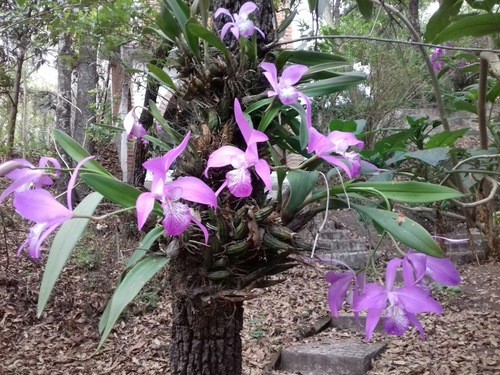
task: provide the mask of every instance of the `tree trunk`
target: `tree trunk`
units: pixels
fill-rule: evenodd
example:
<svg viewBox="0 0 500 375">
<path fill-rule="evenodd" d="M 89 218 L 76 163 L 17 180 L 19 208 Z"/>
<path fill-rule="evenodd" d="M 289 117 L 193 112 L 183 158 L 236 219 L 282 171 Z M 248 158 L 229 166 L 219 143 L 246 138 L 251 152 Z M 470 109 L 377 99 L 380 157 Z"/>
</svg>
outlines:
<svg viewBox="0 0 500 375">
<path fill-rule="evenodd" d="M 72 41 L 69 34 L 64 34 L 60 36 L 59 43 L 57 64 L 58 82 L 58 92 L 56 112 L 56 129 L 62 130 L 69 135 L 71 135 L 71 120 L 72 98 L 72 92 L 71 88 L 72 78 L 73 64 L 71 60 L 74 56 L 72 48 Z"/>
<path fill-rule="evenodd" d="M 213 297 L 204 285 L 199 264 L 190 263 L 184 256 L 173 258 L 169 271 L 172 296 L 172 326 L 170 356 L 170 375 L 240 375 L 242 371 L 242 346 L 240 334 L 243 324 L 243 308 L 242 301 L 235 302 Z M 201 286 L 196 289 L 195 285 Z"/>
<path fill-rule="evenodd" d="M 7 126 L 7 157 L 11 158 L 13 154 L 14 143 L 16 124 L 17 117 L 19 104 L 20 90 L 21 81 L 22 75 L 22 70 L 25 59 L 25 48 L 21 46 L 19 49 L 19 54 L 17 57 L 17 64 L 14 79 L 13 92 L 11 98 L 11 109 Z"/>
<path fill-rule="evenodd" d="M 81 41 L 82 45 L 79 49 L 78 76 L 77 91 L 75 122 L 73 132 L 73 138 L 82 145 L 88 147 L 90 143 L 86 136 L 86 131 L 95 121 L 95 114 L 96 96 L 95 92 L 98 79 L 96 66 L 97 62 L 97 51 L 90 41 Z"/>
<path fill-rule="evenodd" d="M 415 29 L 420 36 L 421 34 L 420 22 L 419 17 L 419 0 L 410 0 L 408 8 L 409 12 L 409 19 Z"/>
</svg>

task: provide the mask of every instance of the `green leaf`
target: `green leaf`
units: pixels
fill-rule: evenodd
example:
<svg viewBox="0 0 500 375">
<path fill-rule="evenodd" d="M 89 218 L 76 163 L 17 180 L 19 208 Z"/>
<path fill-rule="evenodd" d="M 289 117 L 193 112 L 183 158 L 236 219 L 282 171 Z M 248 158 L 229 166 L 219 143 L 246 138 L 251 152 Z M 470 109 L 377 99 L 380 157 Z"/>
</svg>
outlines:
<svg viewBox="0 0 500 375">
<path fill-rule="evenodd" d="M 308 66 L 312 66 L 320 64 L 334 64 L 336 63 L 344 65 L 348 62 L 343 56 L 328 53 L 312 51 L 300 50 L 294 51 L 285 51 L 281 52 L 276 61 L 276 67 L 283 67 L 286 62 L 302 64 Z"/>
<path fill-rule="evenodd" d="M 357 129 L 357 123 L 353 120 L 345 120 L 335 119 L 330 122 L 328 127 L 330 131 L 338 131 L 354 133 Z"/>
<path fill-rule="evenodd" d="M 454 189 L 444 186 L 429 183 L 410 181 L 395 182 L 370 181 L 366 182 L 356 182 L 349 184 L 346 188 L 346 192 L 354 192 L 363 193 L 363 190 L 370 193 L 370 189 L 375 189 L 387 198 L 394 201 L 413 203 L 428 203 L 450 199 L 457 199 L 463 196 L 460 192 Z"/>
<path fill-rule="evenodd" d="M 315 187 L 317 183 L 319 172 L 317 171 L 292 170 L 288 172 L 287 177 L 290 187 L 290 195 L 283 210 L 283 217 L 285 222 L 292 217 Z"/>
<path fill-rule="evenodd" d="M 308 0 L 309 8 L 311 13 L 315 11 L 317 6 L 318 0 Z"/>
<path fill-rule="evenodd" d="M 500 82 L 498 82 L 488 91 L 487 96 L 487 98 L 488 102 L 493 103 L 495 102 L 498 97 L 500 97 Z"/>
<path fill-rule="evenodd" d="M 291 105 L 299 114 L 301 118 L 300 125 L 299 133 L 299 137 L 300 149 L 303 150 L 306 148 L 309 140 L 309 133 L 307 127 L 307 114 L 303 106 L 298 103 L 294 103 L 296 104 Z"/>
<path fill-rule="evenodd" d="M 135 188 L 116 179 L 117 178 L 90 173 L 82 173 L 80 176 L 85 183 L 94 190 L 100 193 L 107 199 L 125 208 L 134 207 L 136 204 L 137 197 L 143 192 Z"/>
<path fill-rule="evenodd" d="M 426 149 L 430 149 L 438 147 L 449 147 L 453 146 L 456 141 L 460 138 L 464 136 L 464 134 L 468 132 L 469 128 L 465 128 L 452 131 L 443 131 L 433 136 L 427 141 L 426 145 Z"/>
<path fill-rule="evenodd" d="M 169 136 L 171 138 L 177 143 L 179 143 L 182 138 L 182 136 L 168 124 L 167 120 L 163 117 L 159 110 L 154 101 L 150 100 L 149 101 L 149 108 L 155 120 L 161 125 L 163 129 Z"/>
<path fill-rule="evenodd" d="M 376 224 L 385 230 L 402 243 L 419 252 L 432 256 L 441 258 L 445 256 L 441 249 L 428 232 L 420 225 L 409 218 L 404 218 L 404 220 L 398 219 L 399 214 L 391 211 L 364 206 L 351 203 L 351 207 L 368 217 Z"/>
<path fill-rule="evenodd" d="M 446 41 L 455 40 L 468 36 L 474 37 L 478 37 L 500 33 L 500 13 L 488 13 L 486 14 L 475 14 L 469 15 L 454 22 L 447 27 L 441 32 L 439 33 L 433 41 L 433 43 L 442 43 Z"/>
<path fill-rule="evenodd" d="M 453 102 L 453 107 L 458 111 L 462 110 L 465 111 L 472 113 L 477 114 L 477 106 L 465 100 L 457 100 Z"/>
<path fill-rule="evenodd" d="M 206 41 L 210 45 L 216 48 L 223 53 L 227 61 L 231 59 L 229 51 L 225 45 L 220 38 L 204 27 L 198 23 L 193 22 L 187 25 L 190 32 L 194 35 Z"/>
<path fill-rule="evenodd" d="M 395 150 L 399 149 L 404 148 L 405 143 L 411 136 L 411 131 L 407 130 L 406 131 L 402 131 L 383 138 L 377 142 L 376 142 L 374 146 L 374 150 L 379 153 L 384 154 L 391 150 Z"/>
<path fill-rule="evenodd" d="M 149 71 L 148 74 L 157 80 L 159 83 L 171 88 L 171 89 L 176 90 L 176 86 L 171 78 L 164 70 L 160 68 L 155 65 L 151 64 L 148 63 L 147 66 Z"/>
<path fill-rule="evenodd" d="M 306 95 L 310 97 L 320 96 L 327 95 L 345 90 L 349 88 L 357 85 L 362 82 L 366 79 L 365 75 L 361 73 L 353 73 L 355 72 L 336 77 L 313 82 L 305 84 L 300 90 Z"/>
<path fill-rule="evenodd" d="M 420 160 L 432 166 L 437 166 L 445 161 L 449 159 L 448 151 L 449 153 L 449 147 L 438 147 L 427 150 L 420 150 L 412 152 L 406 152 L 406 156 L 416 159 Z"/>
<path fill-rule="evenodd" d="M 176 21 L 169 8 L 162 4 L 161 6 L 161 10 L 156 19 L 156 23 L 167 40 L 174 41 L 178 38 L 181 32 L 180 25 Z"/>
<path fill-rule="evenodd" d="M 282 107 L 282 105 L 276 101 L 275 101 L 270 108 L 266 109 L 266 110 L 259 124 L 258 129 L 260 131 L 265 132 L 267 128 L 272 121 L 277 115 Z"/>
<path fill-rule="evenodd" d="M 315 65 L 310 67 L 302 77 L 301 80 L 304 81 L 312 79 L 319 80 L 336 77 L 344 74 L 339 71 L 341 68 L 345 71 L 352 68 L 352 66 L 343 61 L 333 61 L 331 62 L 323 63 Z"/>
<path fill-rule="evenodd" d="M 373 11 L 374 4 L 369 0 L 356 0 L 358 7 L 359 10 L 363 17 L 367 20 L 371 18 Z"/>
<path fill-rule="evenodd" d="M 77 162 L 79 162 L 91 154 L 77 142 L 65 133 L 60 130 L 54 130 L 54 137 L 57 142 L 61 147 L 71 158 Z M 112 176 L 107 170 L 94 160 L 89 160 L 85 165 L 86 168 L 101 174 Z"/>
<path fill-rule="evenodd" d="M 54 286 L 72 251 L 88 225 L 89 219 L 71 219 L 63 224 L 57 233 L 53 241 L 49 254 L 40 288 L 37 309 L 37 316 L 41 316 L 50 296 Z M 89 216 L 93 214 L 97 206 L 103 198 L 101 194 L 94 192 L 83 199 L 79 205 L 73 211 L 75 215 Z"/>
<path fill-rule="evenodd" d="M 245 113 L 249 114 L 254 111 L 262 107 L 270 104 L 274 99 L 274 97 L 272 97 L 270 98 L 262 99 L 250 105 L 245 111 Z"/>
<path fill-rule="evenodd" d="M 427 42 L 431 41 L 442 31 L 451 23 L 450 19 L 458 14 L 462 5 L 463 0 L 443 0 L 437 11 L 432 15 L 427 24 L 424 35 L 424 40 Z"/>
<path fill-rule="evenodd" d="M 297 10 L 293 10 L 283 21 L 279 26 L 278 29 L 278 34 L 285 32 L 288 27 L 293 21 L 293 20 L 297 13 Z"/>
<path fill-rule="evenodd" d="M 99 325 L 102 330 L 102 337 L 99 344 L 98 349 L 100 349 L 104 343 L 123 310 L 130 303 L 149 280 L 165 266 L 169 263 L 169 258 L 157 255 L 148 257 L 140 261 L 129 271 L 117 287 L 104 312 Z"/>
<path fill-rule="evenodd" d="M 156 240 L 165 233 L 165 229 L 161 226 L 158 226 L 148 232 L 132 255 L 129 259 L 126 264 L 127 269 L 133 266 L 146 255 L 148 251 Z"/>
</svg>

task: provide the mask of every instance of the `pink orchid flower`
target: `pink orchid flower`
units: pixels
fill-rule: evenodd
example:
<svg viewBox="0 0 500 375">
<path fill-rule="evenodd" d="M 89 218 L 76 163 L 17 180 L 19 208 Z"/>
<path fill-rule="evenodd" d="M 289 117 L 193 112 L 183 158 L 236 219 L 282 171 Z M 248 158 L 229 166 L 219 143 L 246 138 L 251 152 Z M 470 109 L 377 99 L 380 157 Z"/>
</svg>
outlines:
<svg viewBox="0 0 500 375">
<path fill-rule="evenodd" d="M 301 98 L 305 101 L 306 105 L 307 123 L 308 127 L 312 126 L 312 106 L 310 98 L 301 92 L 294 86 L 302 77 L 308 69 L 308 67 L 304 65 L 292 65 L 284 69 L 282 75 L 278 79 L 277 70 L 275 64 L 263 62 L 261 66 L 264 71 L 264 75 L 272 86 L 273 90 L 268 91 L 268 97 L 277 96 L 284 105 L 292 105 L 298 102 L 298 99 Z"/>
<path fill-rule="evenodd" d="M 252 2 L 245 2 L 241 7 L 239 13 L 231 15 L 230 11 L 224 8 L 220 8 L 215 12 L 214 17 L 215 19 L 219 18 L 222 14 L 226 15 L 231 18 L 231 22 L 227 22 L 223 27 L 221 31 L 221 39 L 223 40 L 227 32 L 230 31 L 238 39 L 240 36 L 244 38 L 248 38 L 254 35 L 255 31 L 259 32 L 264 39 L 265 36 L 262 30 L 255 26 L 252 20 L 248 19 L 248 16 L 258 9 L 257 5 Z"/>
<path fill-rule="evenodd" d="M 0 166 L 1 175 L 13 180 L 13 182 L 0 196 L 0 203 L 7 198 L 10 194 L 28 190 L 33 187 L 37 188 L 41 188 L 45 185 L 52 185 L 53 181 L 45 169 L 51 165 L 55 172 L 55 176 L 59 178 L 61 166 L 59 162 L 54 158 L 50 157 L 42 157 L 39 162 L 39 167 L 37 168 L 27 160 L 23 159 L 16 159 L 8 161 Z"/>
<path fill-rule="evenodd" d="M 386 287 L 373 283 L 365 285 L 363 293 L 358 299 L 354 307 L 356 312 L 367 310 L 366 331 L 366 339 L 370 340 L 375 329 L 381 317 L 384 316 L 384 326 L 385 330 L 388 334 L 400 336 L 407 331 L 412 323 L 418 329 L 421 337 L 424 337 L 424 330 L 416 315 L 420 313 L 431 312 L 439 314 L 443 312 L 441 305 L 430 296 L 428 292 L 415 285 L 407 285 L 398 289 L 394 288 L 397 272 L 402 263 L 402 259 L 393 259 L 388 263 L 386 273 Z"/>
<path fill-rule="evenodd" d="M 245 152 L 240 149 L 233 146 L 224 146 L 215 151 L 211 154 L 207 163 L 207 167 L 204 173 L 207 178 L 209 168 L 218 168 L 230 165 L 235 169 L 227 172 L 225 181 L 215 194 L 218 195 L 226 186 L 235 197 L 242 198 L 250 196 L 253 190 L 249 168 L 254 167 L 257 174 L 262 180 L 268 190 L 272 189 L 269 164 L 264 160 L 258 157 L 257 143 L 267 141 L 268 137 L 263 132 L 253 129 L 244 116 L 239 102 L 236 98 L 234 101 L 234 111 L 236 121 L 248 147 Z"/>
<path fill-rule="evenodd" d="M 147 135 L 147 131 L 146 131 L 141 123 L 139 123 L 138 119 L 135 113 L 135 107 L 125 116 L 123 125 L 126 133 L 129 140 L 140 139 L 143 144 L 147 144 L 150 142 L 146 139 L 143 139 L 143 136 Z"/>
<path fill-rule="evenodd" d="M 184 151 L 188 144 L 190 136 L 190 131 L 179 146 L 167 152 L 164 156 L 152 159 L 143 164 L 144 168 L 153 173 L 153 179 L 151 192 L 142 193 L 138 198 L 136 203 L 139 229 L 143 227 L 157 200 L 160 202 L 163 209 L 164 218 L 162 224 L 167 234 L 173 236 L 178 236 L 187 230 L 192 221 L 200 228 L 204 235 L 206 244 L 208 241 L 208 231 L 198 218 L 193 215 L 188 205 L 182 202 L 181 199 L 192 202 L 208 205 L 215 208 L 217 207 L 217 199 L 213 191 L 204 182 L 197 178 L 188 176 L 179 178 L 173 182 L 167 183 L 166 178 L 168 170 L 177 157 Z"/>
<path fill-rule="evenodd" d="M 357 177 L 361 172 L 361 167 L 364 166 L 373 170 L 377 170 L 376 166 L 362 160 L 357 152 L 353 151 L 348 151 L 351 147 L 355 147 L 359 150 L 364 149 L 364 143 L 356 138 L 354 134 L 347 132 L 333 131 L 327 136 L 325 136 L 312 127 L 308 127 L 309 133 L 309 141 L 307 149 L 308 153 L 314 153 L 319 157 L 331 164 L 344 170 L 350 179 Z M 332 153 L 337 154 L 332 156 Z"/>
<path fill-rule="evenodd" d="M 29 255 L 34 258 L 39 258 L 41 255 L 41 247 L 50 234 L 65 222 L 73 218 L 72 201 L 72 191 L 75 185 L 78 172 L 83 165 L 94 156 L 89 156 L 78 163 L 72 175 L 68 184 L 67 197 L 67 207 L 58 202 L 49 192 L 40 188 L 18 192 L 14 196 L 14 207 L 17 213 L 26 219 L 34 222 L 35 224 L 31 229 L 27 238 L 18 249 L 18 253 L 21 253 L 27 246 Z"/>
</svg>

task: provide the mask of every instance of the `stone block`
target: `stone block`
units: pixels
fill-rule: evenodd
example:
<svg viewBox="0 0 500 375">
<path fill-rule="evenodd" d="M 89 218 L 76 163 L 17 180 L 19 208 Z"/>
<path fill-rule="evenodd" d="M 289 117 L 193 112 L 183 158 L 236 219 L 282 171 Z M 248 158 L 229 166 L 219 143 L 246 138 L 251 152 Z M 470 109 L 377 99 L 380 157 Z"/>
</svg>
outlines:
<svg viewBox="0 0 500 375">
<path fill-rule="evenodd" d="M 312 343 L 295 347 L 282 349 L 280 370 L 294 372 L 299 372 L 304 375 L 364 375 L 370 368 L 372 363 L 372 359 L 382 351 L 385 347 L 387 343 L 365 343 L 353 340 L 339 340 L 320 343 Z"/>
<path fill-rule="evenodd" d="M 349 313 L 341 312 L 338 317 L 332 317 L 331 319 L 330 326 L 336 328 L 340 330 L 346 330 L 360 332 L 364 332 L 366 324 L 366 316 L 360 315 L 356 321 L 353 313 Z M 383 323 L 384 318 L 382 317 L 379 322 L 374 332 L 384 332 Z"/>
</svg>

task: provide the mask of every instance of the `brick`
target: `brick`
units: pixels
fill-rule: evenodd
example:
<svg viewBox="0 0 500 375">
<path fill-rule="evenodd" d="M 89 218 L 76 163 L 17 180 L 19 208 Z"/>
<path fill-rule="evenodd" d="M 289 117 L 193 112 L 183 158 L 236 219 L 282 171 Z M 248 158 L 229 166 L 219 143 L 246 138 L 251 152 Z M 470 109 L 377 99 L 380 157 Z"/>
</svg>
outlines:
<svg viewBox="0 0 500 375">
<path fill-rule="evenodd" d="M 320 343 L 315 343 L 284 349 L 281 354 L 281 359 L 280 370 L 294 372 L 299 372 L 304 375 L 364 375 L 370 369 L 373 358 L 386 348 L 386 343 L 373 343 L 369 344 L 353 340 L 338 340 Z"/>
</svg>

